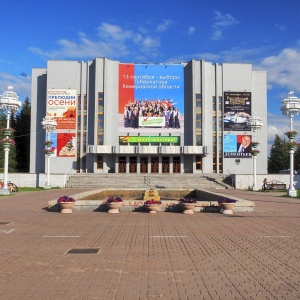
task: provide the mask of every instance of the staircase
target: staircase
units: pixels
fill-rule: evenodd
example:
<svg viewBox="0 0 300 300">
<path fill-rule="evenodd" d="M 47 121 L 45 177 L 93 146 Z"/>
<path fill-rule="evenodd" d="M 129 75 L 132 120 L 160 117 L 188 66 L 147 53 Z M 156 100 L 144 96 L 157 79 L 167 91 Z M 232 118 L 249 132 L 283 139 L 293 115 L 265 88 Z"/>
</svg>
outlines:
<svg viewBox="0 0 300 300">
<path fill-rule="evenodd" d="M 227 175 L 223 174 L 108 174 L 83 173 L 79 174 L 74 174 L 69 177 L 66 187 L 71 188 L 89 188 L 93 189 L 104 188 L 154 188 L 158 189 L 162 188 L 169 189 L 226 189 L 231 187 L 226 181 Z"/>
</svg>

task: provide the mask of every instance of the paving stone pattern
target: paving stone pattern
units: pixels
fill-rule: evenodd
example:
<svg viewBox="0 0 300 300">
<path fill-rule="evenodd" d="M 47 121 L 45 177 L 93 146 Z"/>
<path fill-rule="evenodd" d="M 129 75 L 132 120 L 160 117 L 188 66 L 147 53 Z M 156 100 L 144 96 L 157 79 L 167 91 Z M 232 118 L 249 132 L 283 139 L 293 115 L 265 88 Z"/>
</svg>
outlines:
<svg viewBox="0 0 300 300">
<path fill-rule="evenodd" d="M 170 212 L 161 212 L 154 214 L 139 212 L 122 212 L 118 214 L 109 214 L 105 212 L 77 211 L 70 214 L 61 214 L 57 212 L 49 212 L 45 209 L 49 200 L 55 199 L 63 195 L 72 195 L 85 189 L 64 189 L 36 192 L 24 192 L 0 198 L 0 299 L 106 299 L 214 299 L 300 299 L 300 237 L 299 233 L 300 221 L 300 199 L 282 198 L 279 193 L 266 193 L 229 190 L 224 190 L 225 194 L 256 202 L 255 212 L 249 213 L 236 213 L 230 217 L 218 213 L 199 212 L 192 215 Z M 72 249 L 101 249 L 95 253 L 66 253 Z"/>
</svg>

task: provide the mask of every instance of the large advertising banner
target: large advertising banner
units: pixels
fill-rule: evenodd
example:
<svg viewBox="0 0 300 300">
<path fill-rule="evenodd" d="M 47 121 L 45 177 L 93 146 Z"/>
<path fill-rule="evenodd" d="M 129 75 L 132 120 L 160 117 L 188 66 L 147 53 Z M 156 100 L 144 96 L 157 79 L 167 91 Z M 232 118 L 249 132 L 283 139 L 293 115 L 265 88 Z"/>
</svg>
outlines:
<svg viewBox="0 0 300 300">
<path fill-rule="evenodd" d="M 250 135 L 243 135 L 225 134 L 223 140 L 224 154 L 224 158 L 251 158 L 252 156 L 251 152 L 252 150 L 251 144 L 252 140 L 252 136 Z"/>
<path fill-rule="evenodd" d="M 175 132 L 183 132 L 184 110 L 184 88 L 183 65 L 169 65 L 141 64 L 119 64 L 119 104 L 118 108 L 119 118 L 119 132 L 134 132 L 148 130 L 160 132 L 164 131 Z"/>
<path fill-rule="evenodd" d="M 75 89 L 48 89 L 47 100 L 47 115 L 54 117 L 57 123 L 56 129 L 76 129 L 76 107 L 77 103 L 76 98 L 77 98 Z"/>
<path fill-rule="evenodd" d="M 224 131 L 248 131 L 251 129 L 247 126 L 247 122 L 251 115 L 251 92 L 224 92 L 224 115 L 223 119 L 224 125 Z"/>
</svg>

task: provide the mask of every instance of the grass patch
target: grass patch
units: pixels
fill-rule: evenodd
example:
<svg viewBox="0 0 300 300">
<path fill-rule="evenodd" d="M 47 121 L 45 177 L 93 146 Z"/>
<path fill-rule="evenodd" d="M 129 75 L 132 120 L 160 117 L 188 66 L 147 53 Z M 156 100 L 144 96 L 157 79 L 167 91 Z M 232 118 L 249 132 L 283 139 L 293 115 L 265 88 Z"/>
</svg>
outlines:
<svg viewBox="0 0 300 300">
<path fill-rule="evenodd" d="M 40 191 L 45 190 L 45 188 L 39 187 L 19 187 L 18 190 L 19 192 L 34 191 Z M 50 189 L 60 189 L 60 187 L 53 187 Z"/>
<path fill-rule="evenodd" d="M 44 190 L 44 188 L 38 187 L 19 187 L 18 190 L 19 192 L 34 191 L 39 191 Z"/>
</svg>

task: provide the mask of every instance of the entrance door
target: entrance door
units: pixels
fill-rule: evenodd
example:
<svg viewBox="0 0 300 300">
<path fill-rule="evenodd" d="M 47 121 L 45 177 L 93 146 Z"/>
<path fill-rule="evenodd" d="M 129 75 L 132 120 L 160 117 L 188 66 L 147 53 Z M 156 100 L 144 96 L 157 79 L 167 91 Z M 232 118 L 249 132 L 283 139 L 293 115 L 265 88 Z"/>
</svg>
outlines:
<svg viewBox="0 0 300 300">
<path fill-rule="evenodd" d="M 157 157 L 151 157 L 151 173 L 158 173 L 159 171 L 159 158 Z"/>
<path fill-rule="evenodd" d="M 140 172 L 143 173 L 148 173 L 148 158 L 146 157 L 141 157 L 140 160 Z"/>
<path fill-rule="evenodd" d="M 129 172 L 132 173 L 137 173 L 137 157 L 130 157 L 129 166 Z"/>
<path fill-rule="evenodd" d="M 170 166 L 169 157 L 162 157 L 162 173 L 170 173 Z"/>
<path fill-rule="evenodd" d="M 179 173 L 181 172 L 180 157 L 174 157 L 173 160 L 173 173 Z"/>
<path fill-rule="evenodd" d="M 121 173 L 126 173 L 126 157 L 119 157 L 119 168 L 118 172 Z"/>
</svg>

